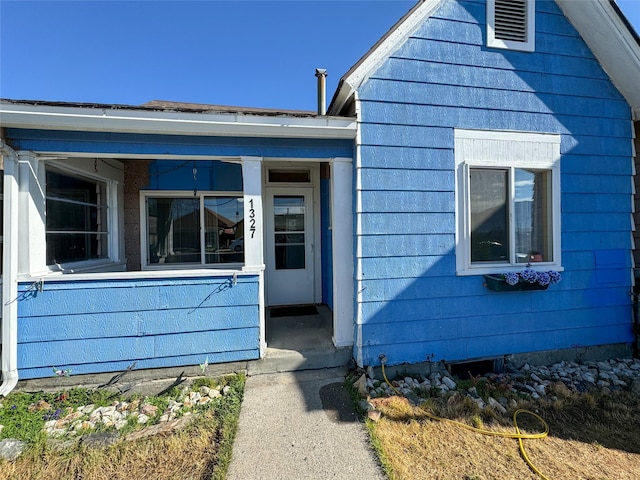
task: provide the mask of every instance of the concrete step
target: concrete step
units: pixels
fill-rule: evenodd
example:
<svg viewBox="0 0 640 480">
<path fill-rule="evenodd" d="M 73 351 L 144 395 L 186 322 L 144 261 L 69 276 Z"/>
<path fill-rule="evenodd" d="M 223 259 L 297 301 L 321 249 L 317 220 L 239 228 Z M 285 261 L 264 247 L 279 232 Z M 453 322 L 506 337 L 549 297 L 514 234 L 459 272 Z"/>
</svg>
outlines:
<svg viewBox="0 0 640 480">
<path fill-rule="evenodd" d="M 352 357 L 352 347 L 344 348 L 313 349 L 303 350 L 291 350 L 272 348 L 267 348 L 265 357 L 262 359 L 248 362 L 247 371 L 249 375 L 254 375 L 283 372 L 321 369 L 347 366 Z"/>
</svg>

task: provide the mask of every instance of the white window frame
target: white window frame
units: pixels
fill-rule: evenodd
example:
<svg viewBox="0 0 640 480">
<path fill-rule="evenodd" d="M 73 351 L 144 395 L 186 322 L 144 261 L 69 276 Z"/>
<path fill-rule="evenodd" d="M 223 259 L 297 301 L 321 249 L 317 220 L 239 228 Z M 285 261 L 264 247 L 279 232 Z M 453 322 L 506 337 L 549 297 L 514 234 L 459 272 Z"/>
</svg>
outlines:
<svg viewBox="0 0 640 480">
<path fill-rule="evenodd" d="M 51 167 L 55 172 L 88 181 L 101 183 L 105 185 L 105 191 L 107 211 L 106 240 L 108 255 L 103 258 L 51 264 L 46 265 L 48 270 L 54 272 L 60 271 L 64 273 L 80 273 L 104 266 L 120 262 L 119 222 L 118 191 L 120 182 L 110 175 L 102 175 L 91 173 L 91 169 L 85 166 L 87 159 L 74 158 L 60 161 L 45 160 L 45 171 Z M 97 162 L 107 162 L 101 159 L 90 159 L 95 172 Z M 107 164 L 107 171 L 116 168 L 108 163 L 100 164 L 101 169 Z M 45 230 L 46 239 L 46 221 L 43 226 Z M 44 260 L 46 264 L 46 247 Z"/>
<path fill-rule="evenodd" d="M 205 243 L 205 230 L 203 227 L 202 218 L 200 218 L 200 240 L 201 246 L 200 259 L 200 263 L 170 263 L 152 264 L 148 262 L 149 254 L 148 235 L 147 198 L 188 198 L 193 196 L 193 192 L 178 190 L 163 190 L 161 191 L 153 190 L 140 191 L 140 235 L 141 257 L 141 270 L 178 270 L 201 269 L 214 269 L 239 270 L 247 264 L 246 250 L 247 245 L 245 242 L 245 259 L 244 263 L 239 262 L 229 263 L 205 263 L 205 250 L 201 248 Z M 243 198 L 243 203 L 247 201 L 242 191 L 203 191 L 198 190 L 196 195 L 199 199 L 201 208 L 200 211 L 205 212 L 203 207 L 205 197 L 236 197 Z"/>
<path fill-rule="evenodd" d="M 560 135 L 523 132 L 504 132 L 456 129 L 454 146 L 455 150 L 456 246 L 456 275 L 476 275 L 502 273 L 506 270 L 524 267 L 522 263 L 515 263 L 515 259 L 510 256 L 510 262 L 471 264 L 471 230 L 469 184 L 469 168 L 502 168 L 506 169 L 521 168 L 548 170 L 551 172 L 552 246 L 553 261 L 549 262 L 536 262 L 534 267 L 562 271 L 561 254 L 561 225 L 560 148 Z M 513 232 L 513 212 L 509 211 L 509 230 Z"/>
<path fill-rule="evenodd" d="M 487 0 L 487 47 L 528 52 L 535 52 L 535 0 L 527 0 L 527 9 L 526 13 L 527 21 L 526 30 L 527 42 L 512 41 L 496 38 L 495 33 L 495 0 Z"/>
</svg>

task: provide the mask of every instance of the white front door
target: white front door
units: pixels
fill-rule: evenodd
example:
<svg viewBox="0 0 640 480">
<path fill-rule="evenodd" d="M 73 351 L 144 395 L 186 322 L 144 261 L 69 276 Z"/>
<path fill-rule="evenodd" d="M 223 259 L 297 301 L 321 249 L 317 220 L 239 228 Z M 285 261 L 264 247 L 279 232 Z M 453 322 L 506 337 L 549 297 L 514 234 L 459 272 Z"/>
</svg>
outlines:
<svg viewBox="0 0 640 480">
<path fill-rule="evenodd" d="M 267 306 L 304 304 L 315 303 L 314 240 L 313 191 L 311 187 L 272 187 L 266 189 L 265 221 L 266 269 Z"/>
</svg>

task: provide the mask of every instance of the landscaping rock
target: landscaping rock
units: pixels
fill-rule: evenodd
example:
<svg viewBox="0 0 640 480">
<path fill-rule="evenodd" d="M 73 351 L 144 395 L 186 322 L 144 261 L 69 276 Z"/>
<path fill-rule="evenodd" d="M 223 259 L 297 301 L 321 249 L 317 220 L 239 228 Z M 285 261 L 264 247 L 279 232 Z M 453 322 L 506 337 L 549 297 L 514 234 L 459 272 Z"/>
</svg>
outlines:
<svg viewBox="0 0 640 480">
<path fill-rule="evenodd" d="M 80 440 L 80 445 L 90 448 L 105 448 L 113 444 L 118 440 L 119 436 L 118 432 L 99 432 L 97 433 L 93 433 L 82 436 Z"/>
<path fill-rule="evenodd" d="M 609 396 L 613 391 L 628 390 L 640 396 L 640 359 L 616 359 L 607 361 L 578 363 L 574 362 L 562 361 L 549 366 L 537 366 L 526 364 L 519 370 L 507 365 L 504 373 L 490 373 L 473 379 L 474 386 L 483 380 L 498 389 L 503 388 L 515 395 L 539 399 L 543 396 L 553 401 L 570 396 L 574 392 L 582 393 L 592 391 L 597 391 Z M 371 383 L 375 387 L 370 390 L 371 397 L 380 397 L 400 394 L 406 396 L 411 403 L 418 404 L 423 401 L 420 396 L 427 397 L 434 392 L 446 397 L 457 399 L 460 392 L 455 381 L 447 375 L 438 372 L 430 374 L 428 379 L 421 381 L 409 376 L 394 380 L 392 389 L 386 382 L 378 385 Z M 499 401 L 486 400 L 498 411 L 502 411 L 495 404 L 499 405 L 503 408 L 517 409 L 518 401 L 501 397 Z M 480 396 L 476 387 L 472 386 L 461 393 L 472 399 L 482 410 L 486 406 Z M 366 375 L 359 380 L 366 386 Z"/>
<path fill-rule="evenodd" d="M 192 419 L 191 414 L 178 419 L 161 423 L 151 426 L 139 431 L 133 432 L 124 437 L 125 441 L 132 441 L 152 436 L 161 435 L 165 435 L 174 431 L 185 427 Z"/>
<path fill-rule="evenodd" d="M 32 412 L 37 411 L 47 411 L 51 409 L 51 405 L 45 401 L 44 400 L 40 400 L 37 402 L 32 404 L 28 406 L 28 411 Z"/>
<path fill-rule="evenodd" d="M 448 376 L 444 376 L 442 379 L 442 383 L 448 387 L 448 389 L 453 390 L 455 390 L 457 386 L 456 382 L 449 377 Z"/>
<path fill-rule="evenodd" d="M 367 376 L 364 373 L 354 384 L 357 390 L 361 397 L 365 397 L 368 395 L 368 391 L 366 383 Z"/>
<path fill-rule="evenodd" d="M 367 417 L 371 420 L 375 422 L 377 422 L 380 420 L 381 416 L 381 412 L 377 410 L 369 410 L 367 413 Z"/>
<path fill-rule="evenodd" d="M 72 447 L 78 443 L 78 438 L 73 438 L 66 440 L 60 440 L 56 438 L 48 438 L 47 443 L 48 447 L 55 451 L 60 451 Z"/>
<path fill-rule="evenodd" d="M 22 453 L 26 446 L 26 443 L 16 439 L 10 438 L 0 440 L 0 458 L 8 461 L 12 461 L 18 458 Z"/>
<path fill-rule="evenodd" d="M 159 408 L 155 406 L 150 404 L 143 404 L 140 408 L 140 413 L 146 415 L 150 417 L 156 416 L 158 409 Z M 200 398 L 200 396 L 198 393 L 198 398 Z M 194 393 L 196 392 L 191 392 Z"/>
<path fill-rule="evenodd" d="M 506 414 L 507 411 L 503 405 L 492 397 L 489 397 L 487 402 L 489 406 L 493 408 L 502 414 Z"/>
</svg>

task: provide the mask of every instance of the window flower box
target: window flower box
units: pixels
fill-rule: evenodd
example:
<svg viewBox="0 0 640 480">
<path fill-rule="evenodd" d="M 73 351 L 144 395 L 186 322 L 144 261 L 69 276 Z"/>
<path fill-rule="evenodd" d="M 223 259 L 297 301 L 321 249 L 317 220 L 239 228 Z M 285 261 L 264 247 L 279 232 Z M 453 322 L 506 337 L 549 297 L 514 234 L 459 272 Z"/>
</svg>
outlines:
<svg viewBox="0 0 640 480">
<path fill-rule="evenodd" d="M 490 290 L 498 292 L 509 291 L 521 291 L 544 290 L 548 289 L 549 285 L 559 283 L 561 279 L 560 273 L 555 271 L 535 271 L 530 268 L 530 264 L 527 264 L 526 268 L 519 272 L 511 272 L 500 274 L 490 274 L 484 275 L 486 287 Z"/>
</svg>

